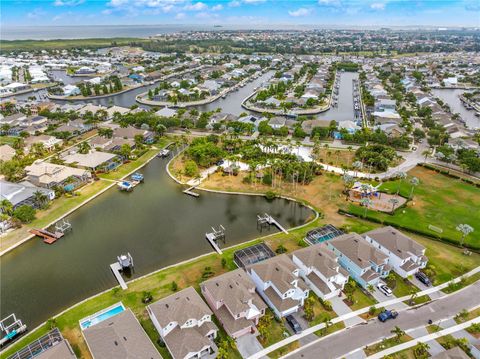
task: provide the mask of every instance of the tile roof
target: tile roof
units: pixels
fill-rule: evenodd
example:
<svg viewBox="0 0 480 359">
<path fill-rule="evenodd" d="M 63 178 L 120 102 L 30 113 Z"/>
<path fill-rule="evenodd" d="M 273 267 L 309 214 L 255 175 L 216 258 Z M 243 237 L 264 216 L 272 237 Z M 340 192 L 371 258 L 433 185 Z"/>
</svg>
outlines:
<svg viewBox="0 0 480 359">
<path fill-rule="evenodd" d="M 390 226 L 385 226 L 387 227 L 378 228 L 374 230 L 367 232 L 363 234 L 364 237 L 368 236 L 386 248 L 397 256 L 403 259 L 409 258 L 413 254 L 416 256 L 422 256 L 426 248 L 401 232 L 394 228 Z"/>
</svg>

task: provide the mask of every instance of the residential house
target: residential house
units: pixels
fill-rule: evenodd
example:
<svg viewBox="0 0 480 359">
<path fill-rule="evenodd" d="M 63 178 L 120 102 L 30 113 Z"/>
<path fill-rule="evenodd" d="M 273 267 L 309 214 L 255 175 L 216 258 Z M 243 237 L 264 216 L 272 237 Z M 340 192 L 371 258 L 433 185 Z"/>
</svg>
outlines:
<svg viewBox="0 0 480 359">
<path fill-rule="evenodd" d="M 285 126 L 286 120 L 286 118 L 284 117 L 274 117 L 269 120 L 268 125 L 274 129 L 279 129 Z"/>
<path fill-rule="evenodd" d="M 147 306 L 147 312 L 155 327 L 173 358 L 176 359 L 201 358 L 212 354 L 216 352 L 216 348 L 214 340 L 216 338 L 218 329 L 212 321 L 212 312 L 192 286 L 160 300 Z"/>
<path fill-rule="evenodd" d="M 333 250 L 338 259 L 341 266 L 347 270 L 352 278 L 358 282 L 362 287 L 366 288 L 371 285 L 376 285 L 381 277 L 386 277 L 389 273 L 391 268 L 388 263 L 388 256 L 363 239 L 358 233 L 348 233 L 340 236 L 326 242 L 329 248 Z"/>
<path fill-rule="evenodd" d="M 35 197 L 35 193 L 40 192 L 47 196 L 47 200 L 53 200 L 55 197 L 55 192 L 52 190 L 38 187 L 27 181 L 25 181 L 18 183 L 14 183 L 2 180 L 0 180 L 0 200 L 8 200 L 12 205 L 14 209 L 23 205 L 28 205 L 36 208 Z"/>
<path fill-rule="evenodd" d="M 37 143 L 39 143 L 43 145 L 44 149 L 49 150 L 53 149 L 56 145 L 60 145 L 64 142 L 62 140 L 50 135 L 41 135 L 37 136 L 31 136 L 27 137 L 24 141 L 27 152 L 31 150 L 32 146 Z"/>
<path fill-rule="evenodd" d="M 167 108 L 169 107 L 165 107 L 154 113 L 158 116 L 165 117 L 172 117 L 176 116 L 177 112 L 175 109 Z"/>
<path fill-rule="evenodd" d="M 124 358 L 153 359 L 163 359 L 130 309 L 124 309 L 123 311 L 93 324 L 82 330 L 85 341 L 93 359 L 115 359 Z"/>
<path fill-rule="evenodd" d="M 45 162 L 37 161 L 25 168 L 27 180 L 37 186 L 45 188 L 52 188 L 58 186 L 64 186 L 69 185 L 69 188 L 76 188 L 92 179 L 89 171 L 82 169 L 76 168 Z"/>
<path fill-rule="evenodd" d="M 124 115 L 130 112 L 130 109 L 123 107 L 114 105 L 114 106 L 109 107 L 106 111 L 107 111 L 107 119 L 113 119 L 115 113 L 119 113 L 120 115 Z"/>
<path fill-rule="evenodd" d="M 299 274 L 305 281 L 312 291 L 321 299 L 326 300 L 339 295 L 347 282 L 349 276 L 348 272 L 339 265 L 338 259 L 333 251 L 327 247 L 326 243 L 318 243 L 318 244 L 294 251 L 291 255 L 293 263 L 300 269 Z"/>
<path fill-rule="evenodd" d="M 137 129 L 131 126 L 127 126 L 129 127 L 119 127 L 113 130 L 113 137 L 116 138 L 122 138 L 126 139 L 135 140 L 135 136 L 140 136 L 142 137 L 144 142 L 147 143 L 153 143 L 154 141 L 154 133 L 150 131 L 146 130 Z"/>
<path fill-rule="evenodd" d="M 300 270 L 287 255 L 283 254 L 252 265 L 247 268 L 247 271 L 256 285 L 257 291 L 265 301 L 272 309 L 277 317 L 283 317 L 298 311 L 303 306 L 305 298 L 309 296 L 309 289 L 304 281 L 299 275 Z"/>
<path fill-rule="evenodd" d="M 364 233 L 363 235 L 364 239 L 389 257 L 389 264 L 397 274 L 404 278 L 415 274 L 420 269 L 425 268 L 428 260 L 425 254 L 425 247 L 391 226 L 380 228 Z"/>
<path fill-rule="evenodd" d="M 7 144 L 0 146 L 0 161 L 9 161 L 15 156 L 16 152 L 16 150 L 9 145 Z"/>
<path fill-rule="evenodd" d="M 111 170 L 119 166 L 118 156 L 114 154 L 97 151 L 91 151 L 85 154 L 77 153 L 70 154 L 66 155 L 63 159 L 67 164 L 73 164 L 81 168 L 87 169 L 91 171 L 106 170 Z"/>
<path fill-rule="evenodd" d="M 380 111 L 378 112 L 385 111 L 394 111 L 396 108 L 396 102 L 395 100 L 387 99 L 381 99 L 377 101 L 375 101 L 375 111 Z"/>
<path fill-rule="evenodd" d="M 201 283 L 201 290 L 204 297 L 217 318 L 221 323 L 228 335 L 235 339 L 243 335 L 256 332 L 256 326 L 259 320 L 265 313 L 266 305 L 260 297 L 255 291 L 255 284 L 246 272 L 241 269 L 237 269 Z"/>
</svg>

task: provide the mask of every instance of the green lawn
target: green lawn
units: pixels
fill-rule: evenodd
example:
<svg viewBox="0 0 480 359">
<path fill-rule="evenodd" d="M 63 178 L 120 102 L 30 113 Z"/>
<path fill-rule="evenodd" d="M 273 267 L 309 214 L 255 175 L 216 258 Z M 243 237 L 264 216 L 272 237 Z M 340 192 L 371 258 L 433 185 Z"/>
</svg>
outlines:
<svg viewBox="0 0 480 359">
<path fill-rule="evenodd" d="M 409 177 L 414 176 L 420 180 L 420 184 L 415 188 L 413 200 L 404 208 L 396 209 L 394 216 L 387 214 L 367 209 L 367 217 L 380 221 L 397 225 L 430 234 L 447 238 L 453 241 L 460 242 L 461 234 L 456 230 L 456 226 L 463 223 L 468 224 L 474 228 L 474 232 L 466 238 L 465 243 L 476 248 L 480 248 L 480 200 L 480 189 L 474 186 L 421 167 L 417 167 L 409 172 Z M 381 190 L 391 193 L 396 192 L 400 184 L 400 194 L 405 197 L 409 197 L 411 186 L 408 179 L 399 184 L 398 180 L 382 183 Z M 348 204 L 347 210 L 360 216 L 364 216 L 364 208 L 353 204 Z M 429 224 L 443 229 L 441 234 L 429 229 Z"/>
<path fill-rule="evenodd" d="M 392 289 L 393 293 L 396 297 L 401 297 L 412 294 L 412 290 L 414 292 L 418 292 L 419 290 L 418 288 L 409 282 L 404 280 L 404 279 L 397 274 L 392 271 L 392 275 L 395 279 L 391 282 L 388 277 L 386 281 L 388 286 Z"/>
<path fill-rule="evenodd" d="M 366 355 L 369 356 L 387 349 L 412 340 L 413 338 L 407 335 L 403 335 L 400 339 L 397 339 L 397 337 L 393 337 L 385 339 L 378 343 L 370 346 L 367 346 L 364 350 Z"/>
<path fill-rule="evenodd" d="M 135 38 L 92 38 L 88 39 L 65 39 L 43 40 L 11 40 L 13 41 L 2 40 L 2 52 L 19 51 L 46 50 L 59 49 L 82 48 L 90 48 L 94 49 L 113 46 L 124 46 L 129 45 L 133 42 L 138 43 L 143 42 L 147 42 L 150 40 Z"/>
<path fill-rule="evenodd" d="M 12 145 L 17 137 L 7 136 L 0 136 L 0 145 L 9 144 L 7 145 Z"/>
<path fill-rule="evenodd" d="M 360 288 L 356 288 L 356 289 L 353 293 L 353 299 L 354 303 L 349 307 L 354 311 L 367 307 L 370 307 L 376 305 L 377 301 L 370 296 L 364 293 Z"/>
</svg>

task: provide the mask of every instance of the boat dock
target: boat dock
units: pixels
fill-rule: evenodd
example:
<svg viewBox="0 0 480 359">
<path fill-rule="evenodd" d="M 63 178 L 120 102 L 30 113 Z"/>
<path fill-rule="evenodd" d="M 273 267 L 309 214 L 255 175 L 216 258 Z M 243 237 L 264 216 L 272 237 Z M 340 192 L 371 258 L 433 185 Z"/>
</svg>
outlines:
<svg viewBox="0 0 480 359">
<path fill-rule="evenodd" d="M 217 244 L 218 239 L 219 240 L 223 240 L 224 243 L 225 241 L 225 228 L 221 225 L 220 225 L 218 230 L 213 227 L 212 228 L 213 232 L 207 233 L 206 232 L 206 237 L 207 239 L 218 254 L 222 254 L 223 252 L 222 251 Z"/>
<path fill-rule="evenodd" d="M 28 231 L 31 233 L 42 238 L 43 238 L 44 243 L 51 244 L 52 244 L 65 235 L 61 232 L 57 232 L 53 233 L 43 229 L 35 229 L 35 228 Z"/>
<path fill-rule="evenodd" d="M 122 269 L 121 265 L 118 262 L 110 264 L 110 267 L 114 275 L 122 289 L 124 290 L 128 288 L 126 283 L 123 278 L 121 274 Z"/>
<path fill-rule="evenodd" d="M 260 226 L 261 229 L 265 224 L 277 226 L 278 229 L 288 235 L 288 231 L 276 220 L 271 216 L 269 214 L 265 213 L 262 217 L 262 215 L 257 215 L 257 226 Z"/>
<path fill-rule="evenodd" d="M 195 187 L 197 186 L 192 186 L 183 191 L 183 193 L 190 195 L 194 197 L 199 197 L 199 194 L 195 192 L 193 192 L 193 189 L 197 188 Z"/>
</svg>

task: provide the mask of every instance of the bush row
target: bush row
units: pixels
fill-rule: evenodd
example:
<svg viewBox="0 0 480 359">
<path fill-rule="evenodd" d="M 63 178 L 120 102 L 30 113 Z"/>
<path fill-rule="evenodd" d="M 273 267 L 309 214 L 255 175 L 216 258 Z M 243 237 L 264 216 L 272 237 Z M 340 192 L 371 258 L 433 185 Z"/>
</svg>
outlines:
<svg viewBox="0 0 480 359">
<path fill-rule="evenodd" d="M 429 164 L 425 163 L 419 163 L 418 165 L 427 169 L 432 170 L 443 175 L 450 177 L 450 178 L 459 179 L 464 182 L 475 186 L 480 189 L 480 182 L 475 182 L 467 178 L 465 178 L 461 176 L 451 172 L 449 170 L 445 170 Z"/>
</svg>

